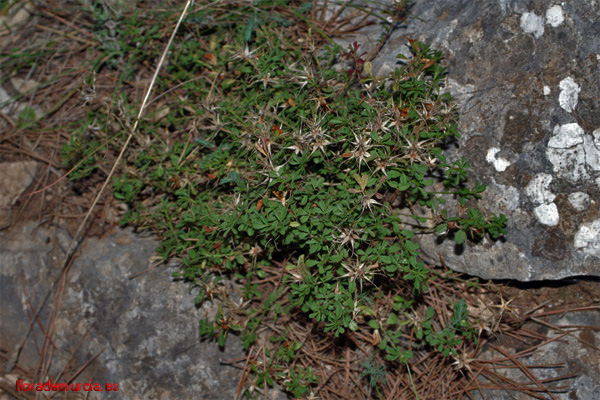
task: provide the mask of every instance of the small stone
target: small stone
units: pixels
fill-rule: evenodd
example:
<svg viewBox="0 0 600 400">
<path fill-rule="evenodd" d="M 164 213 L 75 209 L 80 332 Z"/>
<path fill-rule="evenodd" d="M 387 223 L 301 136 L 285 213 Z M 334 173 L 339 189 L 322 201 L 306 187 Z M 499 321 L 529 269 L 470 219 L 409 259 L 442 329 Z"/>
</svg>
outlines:
<svg viewBox="0 0 600 400">
<path fill-rule="evenodd" d="M 14 87 L 19 93 L 23 94 L 31 91 L 40 84 L 37 81 L 29 79 L 30 80 L 13 77 L 15 78 L 11 78 L 11 82 Z"/>
<path fill-rule="evenodd" d="M 11 29 L 26 22 L 29 18 L 31 16 L 31 12 L 33 8 L 32 4 L 28 2 L 19 2 L 13 7 L 9 7 L 8 15 L 4 15 L 0 16 L 0 27 L 5 28 L 5 27 Z"/>
<path fill-rule="evenodd" d="M 32 182 L 35 175 L 38 163 L 34 161 L 20 161 L 16 162 L 10 162 L 0 163 L 0 208 L 9 207 L 15 203 L 18 198 L 23 192 Z"/>
<path fill-rule="evenodd" d="M 10 105 L 8 104 L 11 100 L 11 98 L 7 92 L 0 86 L 0 111 L 5 112 L 9 111 L 8 110 Z"/>
<path fill-rule="evenodd" d="M 34 161 L 20 161 L 12 162 L 0 163 L 0 229 L 6 228 L 11 225 L 12 217 L 12 213 L 10 207 L 16 202 L 19 197 L 33 181 L 36 171 L 38 163 Z"/>
</svg>

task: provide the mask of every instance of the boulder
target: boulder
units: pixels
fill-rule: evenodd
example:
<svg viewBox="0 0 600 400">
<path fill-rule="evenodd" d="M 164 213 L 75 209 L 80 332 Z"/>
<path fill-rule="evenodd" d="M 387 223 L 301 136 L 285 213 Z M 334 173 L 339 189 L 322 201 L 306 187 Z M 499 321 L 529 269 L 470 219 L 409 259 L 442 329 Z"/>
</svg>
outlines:
<svg viewBox="0 0 600 400">
<path fill-rule="evenodd" d="M 215 343 L 201 341 L 198 331 L 198 320 L 216 311 L 214 305 L 197 308 L 194 304 L 194 294 L 187 283 L 173 281 L 168 277 L 178 268 L 173 265 L 157 267 L 133 279 L 129 278 L 147 269 L 157 243 L 155 239 L 139 237 L 129 230 L 119 231 L 103 239 L 94 238 L 86 240 L 79 251 L 69 272 L 56 325 L 55 350 L 50 376 L 55 377 L 67 362 L 71 352 L 77 350 L 64 378 L 56 382 L 62 383 L 78 368 L 98 354 L 98 358 L 86 368 L 78 378 L 79 383 L 89 382 L 118 384 L 119 392 L 105 392 L 101 398 L 146 399 L 173 399 L 182 398 L 207 399 L 234 398 L 241 370 L 221 363 L 235 358 L 245 360 L 238 337 L 231 337 L 224 352 Z M 0 233 L 0 319 L 9 323 L 0 324 L 0 348 L 10 353 L 26 332 L 31 318 L 29 304 L 36 308 L 59 272 L 56 256 L 70 239 L 65 230 L 52 231 L 30 223 Z M 35 367 L 44 334 L 36 327 L 28 340 L 19 360 L 20 365 Z M 48 320 L 48 305 L 39 318 L 45 325 Z M 11 382 L 18 378 L 14 373 L 3 378 Z"/>
<path fill-rule="evenodd" d="M 382 75 L 394 69 L 399 61 L 395 54 L 408 52 L 408 38 L 420 40 L 445 53 L 448 65 L 447 87 L 460 105 L 460 139 L 458 149 L 447 149 L 451 158 L 465 157 L 471 166 L 472 178 L 487 185 L 487 190 L 478 205 L 483 211 L 507 215 L 509 233 L 501 240 L 486 239 L 479 243 L 456 246 L 451 238 L 424 236 L 421 240 L 422 253 L 428 262 L 438 264 L 441 256 L 452 269 L 489 279 L 543 280 L 585 275 L 600 276 L 600 4 L 594 1 L 576 0 L 562 3 L 524 0 L 477 2 L 462 0 L 441 0 L 436 2 L 416 1 L 410 9 L 410 17 L 398 25 L 373 64 L 373 70 Z M 373 48 L 381 36 L 381 26 L 372 26 L 339 42 L 344 45 L 356 40 L 367 50 Z"/>
</svg>

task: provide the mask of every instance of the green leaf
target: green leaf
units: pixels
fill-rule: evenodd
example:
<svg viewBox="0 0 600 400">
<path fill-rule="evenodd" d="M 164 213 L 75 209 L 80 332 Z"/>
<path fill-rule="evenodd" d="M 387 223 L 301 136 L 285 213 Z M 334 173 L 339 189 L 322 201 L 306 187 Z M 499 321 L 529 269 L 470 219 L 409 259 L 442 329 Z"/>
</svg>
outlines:
<svg viewBox="0 0 600 400">
<path fill-rule="evenodd" d="M 409 239 L 413 237 L 414 236 L 414 232 L 407 230 L 402 230 L 401 233 L 405 238 Z"/>
<path fill-rule="evenodd" d="M 406 240 L 404 246 L 405 244 L 405 248 L 411 252 L 416 252 L 419 248 L 420 247 L 418 243 L 416 243 L 411 240 Z"/>
<path fill-rule="evenodd" d="M 312 254 L 317 252 L 321 249 L 321 245 L 318 243 L 312 243 L 309 248 L 309 253 Z"/>
<path fill-rule="evenodd" d="M 387 178 L 389 179 L 393 179 L 398 177 L 402 174 L 399 171 L 395 170 L 391 170 L 387 172 Z"/>
<path fill-rule="evenodd" d="M 376 320 L 372 319 L 368 322 L 368 323 L 371 328 L 374 329 L 379 329 L 380 327 L 379 323 Z"/>
<path fill-rule="evenodd" d="M 415 336 L 417 340 L 421 340 L 423 337 L 423 330 L 421 329 L 417 329 L 415 333 Z"/>
<path fill-rule="evenodd" d="M 461 229 L 462 230 L 458 230 L 455 234 L 455 242 L 459 245 L 464 243 L 466 239 L 466 235 L 465 231 Z"/>
<path fill-rule="evenodd" d="M 223 332 L 221 332 L 218 336 L 217 340 L 219 347 L 223 348 L 225 346 L 226 338 L 226 334 Z"/>
<path fill-rule="evenodd" d="M 359 328 L 357 323 L 353 320 L 351 320 L 348 326 L 349 329 L 353 331 L 357 331 L 358 329 Z"/>
<path fill-rule="evenodd" d="M 447 230 L 447 224 L 445 223 L 441 223 L 443 224 L 439 224 L 436 228 L 436 232 L 441 233 L 445 233 Z"/>
<path fill-rule="evenodd" d="M 390 313 L 390 314 L 386 322 L 387 325 L 392 325 L 398 323 L 399 320 L 397 315 L 394 313 Z"/>
<path fill-rule="evenodd" d="M 257 218 L 252 220 L 252 227 L 257 230 L 260 230 L 268 226 L 259 219 Z"/>
<path fill-rule="evenodd" d="M 330 256 L 329 261 L 333 263 L 337 263 L 341 261 L 343 258 L 341 254 L 337 254 Z"/>
</svg>

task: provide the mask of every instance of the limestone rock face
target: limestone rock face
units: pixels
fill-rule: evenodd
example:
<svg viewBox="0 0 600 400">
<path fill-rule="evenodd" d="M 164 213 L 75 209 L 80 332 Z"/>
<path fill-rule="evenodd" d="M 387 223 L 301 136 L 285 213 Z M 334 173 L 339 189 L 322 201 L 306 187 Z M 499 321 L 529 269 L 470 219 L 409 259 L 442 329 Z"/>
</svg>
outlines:
<svg viewBox="0 0 600 400">
<path fill-rule="evenodd" d="M 397 53 L 407 53 L 407 37 L 417 39 L 445 52 L 448 65 L 447 89 L 453 94 L 460 106 L 460 148 L 447 150 L 450 156 L 468 158 L 474 179 L 486 184 L 488 189 L 479 205 L 484 211 L 505 214 L 509 219 L 506 239 L 493 242 L 488 239 L 476 245 L 455 246 L 450 238 L 423 237 L 420 244 L 426 260 L 438 264 L 440 253 L 448 267 L 485 278 L 531 280 L 556 279 L 580 275 L 600 276 L 600 2 L 577 0 L 567 2 L 506 0 L 478 2 L 461 0 L 442 0 L 434 2 L 417 1 L 410 10 L 411 16 L 394 33 L 373 65 L 373 71 L 383 74 L 395 68 Z M 380 37 L 380 29 L 373 27 L 344 40 L 343 44 L 356 40 L 366 49 L 372 48 Z"/>
<path fill-rule="evenodd" d="M 169 277 L 176 266 L 162 266 L 132 279 L 128 278 L 147 269 L 157 243 L 154 239 L 138 237 L 129 231 L 119 231 L 104 239 L 89 239 L 84 242 L 69 272 L 57 325 L 56 348 L 50 376 L 56 376 L 80 341 L 81 345 L 75 354 L 74 365 L 80 366 L 98 354 L 98 358 L 84 370 L 78 381 L 84 384 L 90 380 L 103 386 L 107 383 L 118 384 L 119 392 L 106 392 L 100 397 L 108 399 L 209 399 L 234 399 L 239 377 L 240 370 L 220 363 L 244 356 L 238 338 L 231 336 L 224 351 L 220 351 L 215 343 L 200 341 L 198 330 L 198 320 L 205 317 L 205 313 L 217 312 L 208 306 L 199 309 L 194 306 L 194 295 L 186 283 L 172 281 Z M 11 323 L 0 324 L 0 346 L 11 351 L 24 335 L 30 322 L 29 305 L 37 306 L 59 273 L 56 254 L 61 254 L 59 236 L 68 234 L 64 231 L 56 233 L 29 223 L 0 233 L 0 319 Z M 43 334 L 36 325 L 18 361 L 23 365 L 37 365 L 37 353 L 34 341 L 41 346 Z M 39 318 L 45 323 L 48 319 L 48 305 Z"/>
</svg>

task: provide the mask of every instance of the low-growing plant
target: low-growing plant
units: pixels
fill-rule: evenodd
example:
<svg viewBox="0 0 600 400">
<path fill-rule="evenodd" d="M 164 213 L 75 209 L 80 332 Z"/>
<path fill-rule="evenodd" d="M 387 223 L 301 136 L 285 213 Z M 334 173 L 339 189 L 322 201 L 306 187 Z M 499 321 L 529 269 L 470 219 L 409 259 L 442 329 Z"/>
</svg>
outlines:
<svg viewBox="0 0 600 400">
<path fill-rule="evenodd" d="M 369 385 L 376 390 L 377 393 L 380 399 L 381 395 L 379 387 L 379 383 L 385 381 L 387 373 L 386 368 L 382 364 L 378 364 L 375 359 L 372 353 L 366 360 L 361 363 L 362 370 L 362 376 L 368 379 Z"/>
<path fill-rule="evenodd" d="M 173 57 L 158 86 L 164 91 L 178 88 L 160 119 L 140 123 L 140 132 L 147 137 L 128 155 L 125 173 L 113 181 L 115 197 L 130 207 L 121 222 L 151 229 L 163 238 L 158 253 L 165 260 L 176 257 L 182 261 L 182 271 L 173 274 L 198 288 L 196 302 L 217 301 L 220 309 L 214 318 L 200 321 L 200 333 L 224 346 L 229 333 L 240 334 L 246 350 L 263 343 L 267 359 L 250 365 L 258 388 L 278 382 L 296 397 L 306 396 L 317 378 L 310 370 L 294 363 L 304 344 L 286 335 L 287 323 L 294 319 L 306 320 L 320 332 L 335 339 L 367 331 L 389 365 L 364 363 L 365 377 L 373 388 L 384 378 L 387 366 L 410 362 L 414 349 L 429 348 L 447 357 L 457 354 L 464 341 L 476 340 L 464 300 L 445 305 L 452 316 L 442 315 L 422 301 L 433 276 L 431 269 L 420 260 L 417 234 L 452 233 L 457 244 L 488 235 L 494 240 L 504 233 L 505 216 L 487 216 L 466 204 L 477 200 L 486 187 L 480 184 L 468 185 L 468 165 L 464 159 L 448 160 L 443 150 L 458 138 L 457 113 L 450 95 L 441 91 L 445 74 L 442 53 L 411 39 L 411 58 L 399 56 L 399 65 L 389 76 L 377 77 L 357 41 L 345 49 L 333 43 L 320 47 L 309 46 L 311 35 L 298 41 L 280 33 L 310 9 L 304 5 L 285 1 L 257 2 L 246 15 L 225 7 L 209 15 L 210 7 L 191 14 L 186 21 L 196 40 L 182 40 L 173 51 Z M 62 151 L 70 166 L 88 150 L 78 133 Z M 92 171 L 92 161 L 81 164 L 75 177 L 83 177 Z M 225 286 L 225 275 L 237 282 L 237 292 Z M 113 47 L 107 48 L 107 60 L 117 60 Z M 448 198 L 458 199 L 458 208 L 446 207 Z M 431 210 L 428 215 L 415 211 L 418 207 Z M 267 329 L 271 332 L 267 346 L 263 337 Z"/>
</svg>

